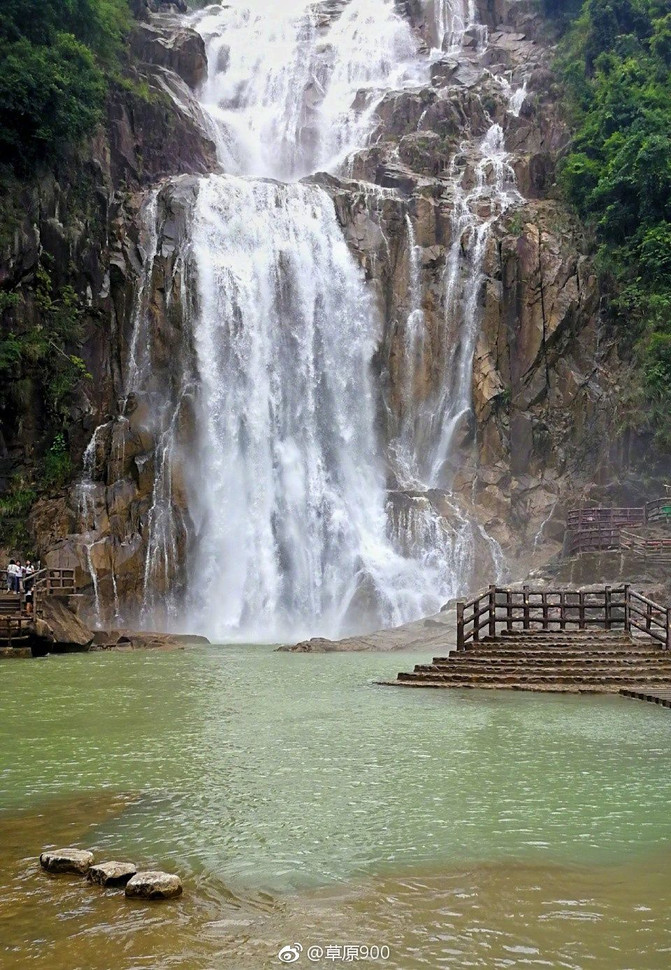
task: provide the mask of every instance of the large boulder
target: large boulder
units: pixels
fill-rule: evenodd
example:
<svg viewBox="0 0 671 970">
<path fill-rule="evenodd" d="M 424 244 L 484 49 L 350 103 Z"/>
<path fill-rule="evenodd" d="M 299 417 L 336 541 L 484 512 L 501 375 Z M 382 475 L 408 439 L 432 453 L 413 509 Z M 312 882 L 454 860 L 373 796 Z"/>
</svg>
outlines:
<svg viewBox="0 0 671 970">
<path fill-rule="evenodd" d="M 125 886 L 128 882 L 137 872 L 137 867 L 132 863 L 112 861 L 109 862 L 91 866 L 87 875 L 87 879 L 94 884 L 100 885 L 104 887 L 110 887 Z"/>
<path fill-rule="evenodd" d="M 74 873 L 83 875 L 87 873 L 94 861 L 94 855 L 89 851 L 70 848 L 45 851 L 40 856 L 40 865 L 46 870 L 52 873 Z"/>
<path fill-rule="evenodd" d="M 182 894 L 183 889 L 181 881 L 176 875 L 158 871 L 139 872 L 130 879 L 126 886 L 125 893 L 127 897 L 151 900 L 157 900 L 174 898 Z"/>
</svg>

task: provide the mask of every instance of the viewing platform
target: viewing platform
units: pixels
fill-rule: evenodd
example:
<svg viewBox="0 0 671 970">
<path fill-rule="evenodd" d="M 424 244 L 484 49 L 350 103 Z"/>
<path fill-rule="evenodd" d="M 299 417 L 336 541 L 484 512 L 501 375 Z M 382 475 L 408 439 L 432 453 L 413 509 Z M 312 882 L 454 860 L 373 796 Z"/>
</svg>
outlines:
<svg viewBox="0 0 671 970">
<path fill-rule="evenodd" d="M 25 589 L 17 593 L 4 591 L 0 593 L 0 657 L 25 656 L 32 656 L 31 641 L 35 635 L 38 620 L 42 617 L 45 598 L 58 598 L 67 600 L 76 593 L 75 573 L 73 569 L 57 569 L 45 568 L 37 571 L 29 578 L 32 594 L 31 612 L 28 612 L 28 603 Z M 7 570 L 0 570 L 0 589 L 7 590 Z"/>
<path fill-rule="evenodd" d="M 626 586 L 590 591 L 507 589 L 494 586 L 471 602 L 457 604 L 457 650 L 446 655 L 434 657 L 431 663 L 416 666 L 413 672 L 401 672 L 392 685 L 408 687 L 500 689 L 573 693 L 613 693 L 625 690 L 649 692 L 671 691 L 671 610 L 657 604 Z"/>
<path fill-rule="evenodd" d="M 624 508 L 606 508 L 576 509 L 568 512 L 564 549 L 565 556 L 604 551 L 627 550 L 656 562 L 671 563 L 671 495 L 649 502 L 644 507 Z"/>
</svg>

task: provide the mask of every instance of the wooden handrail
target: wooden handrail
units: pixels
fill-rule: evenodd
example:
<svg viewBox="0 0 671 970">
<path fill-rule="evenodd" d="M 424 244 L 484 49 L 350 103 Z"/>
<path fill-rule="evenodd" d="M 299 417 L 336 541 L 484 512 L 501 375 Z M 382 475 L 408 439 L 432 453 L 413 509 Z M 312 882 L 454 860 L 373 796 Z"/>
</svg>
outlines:
<svg viewBox="0 0 671 970">
<path fill-rule="evenodd" d="M 645 506 L 636 508 L 610 508 L 572 509 L 567 514 L 567 531 L 565 547 L 567 554 L 623 548 L 633 548 L 621 540 L 623 530 L 637 527 L 656 522 L 666 522 L 671 524 L 671 497 L 665 497 L 648 502 Z M 653 547 L 648 547 L 647 552 L 651 552 Z"/>
<path fill-rule="evenodd" d="M 647 522 L 664 521 L 671 522 L 671 496 L 667 496 L 647 503 L 645 509 Z"/>
<path fill-rule="evenodd" d="M 589 626 L 610 630 L 621 629 L 628 633 L 634 628 L 643 632 L 666 648 L 671 650 L 671 608 L 663 607 L 642 595 L 633 591 L 629 585 L 614 588 L 607 586 L 600 590 L 536 590 L 526 586 L 521 589 L 502 588 L 492 585 L 489 589 L 467 603 L 457 602 L 457 648 L 462 650 L 469 641 L 479 642 L 481 630 L 486 629 L 488 637 L 496 637 L 498 627 L 512 632 L 516 626 L 528 631 L 537 626 L 546 631 L 553 629 L 566 630 L 569 626 L 585 631 Z"/>
</svg>

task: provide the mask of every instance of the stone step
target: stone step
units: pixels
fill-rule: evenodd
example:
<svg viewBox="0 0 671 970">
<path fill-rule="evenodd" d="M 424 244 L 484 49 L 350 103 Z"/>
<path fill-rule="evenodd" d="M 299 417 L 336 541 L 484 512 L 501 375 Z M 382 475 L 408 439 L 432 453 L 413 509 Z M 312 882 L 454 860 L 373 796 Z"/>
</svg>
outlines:
<svg viewBox="0 0 671 970">
<path fill-rule="evenodd" d="M 500 629 L 500 619 L 498 636 L 508 638 L 515 637 L 544 636 L 553 635 L 579 637 L 599 637 L 608 636 L 629 639 L 631 634 L 620 628 L 607 630 L 603 627 L 590 626 L 582 630 L 576 627 L 569 627 L 563 630 L 557 627 L 548 629 L 544 629 L 540 626 L 524 629 L 517 624 L 512 630 Z M 551 623 L 556 622 L 551 619 Z"/>
<path fill-rule="evenodd" d="M 466 644 L 461 652 L 467 652 L 474 649 L 491 649 L 530 650 L 554 648 L 559 649 L 594 650 L 611 649 L 616 650 L 639 649 L 661 649 L 661 645 L 650 639 L 639 641 L 610 639 L 606 638 L 578 640 L 574 638 L 564 640 L 551 637 L 540 639 L 486 639 Z"/>
<path fill-rule="evenodd" d="M 395 681 L 392 685 L 421 689 L 428 688 L 462 690 L 480 689 L 485 690 L 507 690 L 569 694 L 620 693 L 625 685 L 605 681 L 597 683 L 584 683 L 562 684 L 540 680 L 532 682 L 503 682 L 495 680 L 480 683 L 456 684 L 448 681 L 426 678 L 413 681 L 399 680 Z M 652 684 L 646 684 L 644 690 L 654 692 L 665 689 L 669 684 L 656 685 Z M 631 686 L 636 690 L 635 684 Z"/>
<path fill-rule="evenodd" d="M 534 651 L 518 650 L 479 650 L 460 652 L 432 658 L 432 663 L 452 663 L 469 662 L 473 660 L 490 660 L 495 661 L 499 659 L 526 660 L 533 662 L 547 658 L 586 660 L 590 659 L 608 661 L 622 659 L 647 660 L 666 659 L 671 660 L 671 653 L 667 658 L 666 651 L 654 648 L 646 650 L 604 651 L 580 651 L 558 648 Z"/>
<path fill-rule="evenodd" d="M 579 666 L 555 667 L 543 667 L 508 665 L 493 665 L 488 667 L 442 668 L 428 666 L 415 669 L 412 673 L 416 676 L 443 677 L 462 676 L 473 677 L 532 676 L 544 679 L 566 676 L 587 679 L 614 677 L 633 678 L 637 680 L 663 680 L 671 685 L 671 668 L 614 667 L 606 666 L 587 669 Z"/>
<path fill-rule="evenodd" d="M 656 655 L 598 655 L 584 656 L 572 654 L 564 656 L 560 654 L 546 654 L 535 656 L 523 655 L 519 656 L 502 654 L 478 656 L 477 654 L 467 654 L 448 659 L 440 658 L 434 658 L 432 662 L 425 666 L 440 667 L 456 667 L 460 668 L 466 665 L 488 665 L 501 663 L 506 664 L 527 665 L 585 665 L 589 666 L 598 665 L 638 665 L 671 667 L 671 656 L 666 656 L 661 652 Z"/>
<path fill-rule="evenodd" d="M 651 672 L 614 672 L 609 670 L 597 673 L 587 671 L 572 673 L 544 670 L 528 670 L 524 672 L 518 670 L 508 673 L 500 671 L 464 673 L 451 672 L 447 673 L 426 672 L 398 673 L 398 681 L 406 681 L 439 680 L 459 684 L 474 684 L 492 682 L 545 682 L 550 681 L 558 683 L 597 683 L 606 681 L 623 685 L 640 684 L 650 685 L 653 681 L 668 687 L 671 683 L 671 674 L 667 677 L 654 676 Z"/>
<path fill-rule="evenodd" d="M 462 670 L 466 668 L 481 669 L 488 667 L 534 667 L 541 668 L 558 667 L 574 667 L 587 670 L 601 668 L 608 669 L 623 668 L 671 671 L 671 658 L 636 658 L 630 657 L 608 658 L 585 658 L 575 657 L 565 658 L 559 657 L 529 658 L 494 657 L 490 658 L 462 658 L 452 661 L 416 665 L 416 667 L 444 670 Z"/>
<path fill-rule="evenodd" d="M 501 635 L 496 637 L 482 636 L 479 641 L 468 640 L 467 647 L 484 643 L 499 643 L 508 645 L 515 644 L 545 644 L 551 642 L 580 645 L 597 644 L 633 645 L 635 641 L 631 638 L 608 634 L 603 634 L 595 636 L 577 634 L 568 634 L 564 635 L 558 632 L 549 632 L 541 635 Z"/>
</svg>

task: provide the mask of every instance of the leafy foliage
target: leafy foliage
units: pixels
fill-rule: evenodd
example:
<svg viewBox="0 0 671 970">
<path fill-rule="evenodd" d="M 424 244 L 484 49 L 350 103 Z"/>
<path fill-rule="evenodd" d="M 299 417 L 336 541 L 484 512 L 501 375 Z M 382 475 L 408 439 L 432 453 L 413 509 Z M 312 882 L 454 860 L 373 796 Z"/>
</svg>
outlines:
<svg viewBox="0 0 671 970">
<path fill-rule="evenodd" d="M 0 410 L 3 414 L 22 411 L 30 403 L 31 381 L 37 374 L 46 439 L 52 443 L 46 454 L 42 469 L 42 485 L 50 487 L 59 487 L 66 481 L 71 469 L 67 445 L 71 408 L 82 383 L 91 379 L 83 360 L 76 352 L 80 348 L 84 334 L 84 312 L 74 290 L 67 285 L 55 290 L 44 256 L 38 268 L 32 298 L 37 313 L 20 313 L 15 316 L 24 322 L 17 326 L 12 310 L 19 307 L 21 297 L 14 293 L 0 293 L 0 315 L 3 325 L 0 335 Z"/>
<path fill-rule="evenodd" d="M 0 540 L 5 547 L 16 550 L 22 550 L 24 555 L 30 547 L 30 540 L 27 525 L 27 521 L 32 507 L 38 497 L 37 490 L 20 476 L 15 476 L 11 481 L 9 489 L 0 500 Z"/>
<path fill-rule="evenodd" d="M 28 170 L 37 160 L 46 159 L 70 142 L 76 142 L 89 132 L 101 118 L 107 86 L 107 74 L 116 64 L 129 18 L 128 0 L 3 0 L 0 12 L 0 155 L 21 170 Z"/>
<path fill-rule="evenodd" d="M 16 372 L 17 364 L 39 366 L 47 411 L 50 424 L 61 430 L 67 427 L 69 409 L 72 399 L 82 380 L 91 379 L 83 360 L 71 351 L 80 346 L 84 335 L 83 314 L 77 295 L 71 286 L 67 285 L 55 292 L 50 274 L 43 262 L 37 269 L 34 297 L 36 307 L 39 312 L 39 321 L 18 336 L 11 332 L 0 344 L 0 365 L 4 357 L 11 360 Z"/>
<path fill-rule="evenodd" d="M 671 442 L 671 74 L 671 0 L 584 0 L 582 10 L 565 37 L 562 65 L 574 112 L 577 132 L 571 153 L 565 159 L 561 174 L 563 188 L 584 219 L 594 227 L 599 246 L 598 260 L 610 299 L 610 305 L 624 344 L 633 347 L 641 367 L 641 383 L 650 422 L 660 441 Z"/>
</svg>

